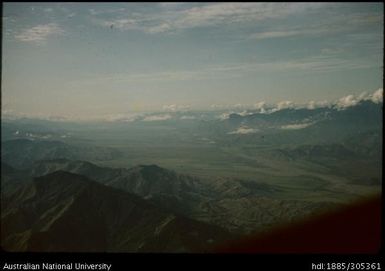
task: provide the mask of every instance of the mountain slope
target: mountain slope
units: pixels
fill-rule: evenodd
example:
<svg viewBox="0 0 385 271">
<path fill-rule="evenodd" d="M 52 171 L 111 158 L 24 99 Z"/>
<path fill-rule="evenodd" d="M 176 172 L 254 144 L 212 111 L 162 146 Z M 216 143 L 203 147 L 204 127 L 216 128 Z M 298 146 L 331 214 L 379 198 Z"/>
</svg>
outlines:
<svg viewBox="0 0 385 271">
<path fill-rule="evenodd" d="M 31 179 L 28 171 L 22 171 L 18 170 L 3 162 L 1 162 L 1 195 L 5 195 L 11 193 L 26 182 L 30 180 Z"/>
<path fill-rule="evenodd" d="M 30 173 L 35 176 L 41 176 L 57 170 L 63 170 L 86 176 L 103 184 L 135 194 L 171 212 L 216 225 L 241 234 L 255 231 L 275 223 L 279 223 L 289 219 L 295 219 L 332 206 L 329 202 L 314 203 L 301 201 L 274 199 L 274 195 L 280 192 L 282 188 L 252 180 L 218 179 L 203 180 L 162 168 L 155 165 L 142 165 L 127 169 L 121 168 L 110 168 L 100 167 L 84 161 L 72 161 L 61 159 L 57 160 L 36 162 Z M 288 209 L 287 213 L 280 211 L 283 207 Z"/>
<path fill-rule="evenodd" d="M 163 207 L 179 213 L 188 213 L 195 203 L 201 201 L 214 195 L 214 192 L 207 188 L 207 186 L 199 179 L 186 175 L 177 174 L 176 172 L 159 167 L 155 165 L 140 165 L 129 169 L 100 167 L 91 163 L 83 161 L 73 161 L 62 159 L 48 160 L 35 162 L 31 170 L 30 176 L 39 176 L 47 174 L 57 170 L 62 170 L 82 175 L 106 185 L 132 193 L 146 199 L 150 199 Z"/>
<path fill-rule="evenodd" d="M 330 144 L 339 143 L 352 135 L 366 133 L 370 131 L 380 132 L 382 128 L 382 103 L 376 103 L 369 101 L 362 101 L 356 105 L 342 109 L 335 107 L 326 107 L 314 109 L 284 109 L 270 113 L 230 114 L 227 119 L 202 122 L 200 126 L 200 131 L 208 133 L 205 135 L 214 141 L 224 145 L 254 144 L 276 146 L 287 144 Z M 237 130 L 243 127 L 249 129 L 250 133 L 243 133 Z"/>
<path fill-rule="evenodd" d="M 147 252 L 182 252 L 205 251 L 212 245 L 234 237 L 223 229 L 176 215 L 163 210 L 137 196 L 96 183 L 83 176 L 62 171 L 58 171 L 35 179 L 12 195 L 2 199 L 2 248 L 11 251 L 74 251 Z"/>
</svg>

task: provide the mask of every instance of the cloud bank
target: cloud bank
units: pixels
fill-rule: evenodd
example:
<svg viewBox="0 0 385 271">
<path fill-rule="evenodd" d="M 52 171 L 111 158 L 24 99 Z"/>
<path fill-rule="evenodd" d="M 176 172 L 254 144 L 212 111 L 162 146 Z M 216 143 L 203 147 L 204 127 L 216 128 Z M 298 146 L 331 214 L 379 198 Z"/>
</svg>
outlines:
<svg viewBox="0 0 385 271">
<path fill-rule="evenodd" d="M 48 24 L 44 24 L 35 26 L 31 28 L 23 30 L 20 34 L 16 35 L 15 34 L 15 39 L 25 42 L 41 42 L 46 41 L 46 39 L 50 36 L 62 35 L 65 31 L 55 23 L 50 23 Z"/>
<path fill-rule="evenodd" d="M 303 129 L 309 126 L 315 124 L 313 123 L 301 123 L 297 124 L 290 124 L 281 126 L 281 129 L 288 130 L 294 130 Z"/>
<path fill-rule="evenodd" d="M 191 109 L 189 105 L 181 105 L 171 104 L 169 105 L 165 105 L 161 108 L 164 110 L 174 112 L 179 111 L 183 111 Z"/>
<path fill-rule="evenodd" d="M 147 116 L 143 118 L 143 121 L 162 121 L 171 119 L 173 117 L 169 114 L 165 114 L 163 115 L 155 115 Z"/>
<path fill-rule="evenodd" d="M 352 95 L 348 95 L 339 99 L 335 104 L 334 106 L 339 109 L 343 109 L 354 106 L 361 102 L 362 101 L 371 101 L 374 103 L 382 103 L 383 101 L 383 88 L 379 88 L 379 89 L 372 93 L 373 94 L 368 94 L 365 92 L 362 93 L 358 96 Z"/>
<path fill-rule="evenodd" d="M 121 12 L 121 9 L 114 12 L 118 15 L 112 19 L 100 19 L 99 24 L 105 27 L 113 27 L 122 31 L 136 30 L 151 34 L 170 32 L 170 33 L 181 30 L 203 27 L 212 27 L 226 24 L 258 22 L 270 19 L 281 19 L 289 16 L 295 14 L 325 6 L 325 4 L 311 3 L 209 3 L 207 4 L 194 6 L 188 5 L 175 5 L 163 4 L 161 12 L 147 14 L 136 12 Z M 106 13 L 100 13 L 94 10 L 90 10 L 91 15 L 98 16 Z"/>
<path fill-rule="evenodd" d="M 260 130 L 256 129 L 250 128 L 246 126 L 241 126 L 243 127 L 239 127 L 237 130 L 227 133 L 230 134 L 249 134 L 258 132 Z"/>
</svg>

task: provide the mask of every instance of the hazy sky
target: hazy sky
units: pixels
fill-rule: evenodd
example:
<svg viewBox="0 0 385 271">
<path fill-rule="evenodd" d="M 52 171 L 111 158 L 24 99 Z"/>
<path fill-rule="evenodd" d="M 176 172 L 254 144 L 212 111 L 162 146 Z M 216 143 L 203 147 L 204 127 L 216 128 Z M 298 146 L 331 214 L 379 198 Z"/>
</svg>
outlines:
<svg viewBox="0 0 385 271">
<path fill-rule="evenodd" d="M 383 35 L 383 3 L 3 3 L 2 112 L 35 116 L 54 116 L 91 117 L 96 115 L 115 114 L 133 111 L 159 110 L 170 105 L 175 107 L 197 109 L 208 108 L 215 104 L 253 104 L 263 101 L 270 103 L 288 100 L 296 102 L 305 102 L 311 100 L 334 100 L 346 95 L 375 90 L 382 87 Z"/>
</svg>

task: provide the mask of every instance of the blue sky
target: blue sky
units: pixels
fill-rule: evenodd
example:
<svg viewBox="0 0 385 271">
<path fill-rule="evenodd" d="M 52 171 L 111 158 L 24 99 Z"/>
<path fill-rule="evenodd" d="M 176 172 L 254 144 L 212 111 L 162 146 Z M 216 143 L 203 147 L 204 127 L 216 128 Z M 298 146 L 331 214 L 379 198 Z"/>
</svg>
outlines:
<svg viewBox="0 0 385 271">
<path fill-rule="evenodd" d="M 3 10 L 2 103 L 3 113 L 31 116 L 61 116 L 71 118 L 85 118 L 130 112 L 157 111 L 170 107 L 176 108 L 209 109 L 216 105 L 252 105 L 260 102 L 275 103 L 286 101 L 300 102 L 334 100 L 347 95 L 358 95 L 364 91 L 372 92 L 382 87 L 383 33 L 383 3 L 4 3 Z"/>
</svg>

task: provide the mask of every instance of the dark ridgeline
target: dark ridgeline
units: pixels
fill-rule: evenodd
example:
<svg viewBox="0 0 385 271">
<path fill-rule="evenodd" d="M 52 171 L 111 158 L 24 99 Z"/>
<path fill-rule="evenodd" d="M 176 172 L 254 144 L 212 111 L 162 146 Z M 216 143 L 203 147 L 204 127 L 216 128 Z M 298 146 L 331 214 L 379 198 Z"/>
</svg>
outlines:
<svg viewBox="0 0 385 271">
<path fill-rule="evenodd" d="M 201 252 L 208 251 L 212 246 L 235 237 L 231 233 L 218 227 L 186 218 L 166 211 L 135 195 L 94 182 L 83 176 L 62 171 L 57 171 L 48 175 L 40 177 L 21 187 L 10 196 L 2 199 L 2 247 L 8 251 L 45 251 L 90 252 L 94 251 L 121 252 Z"/>
</svg>

